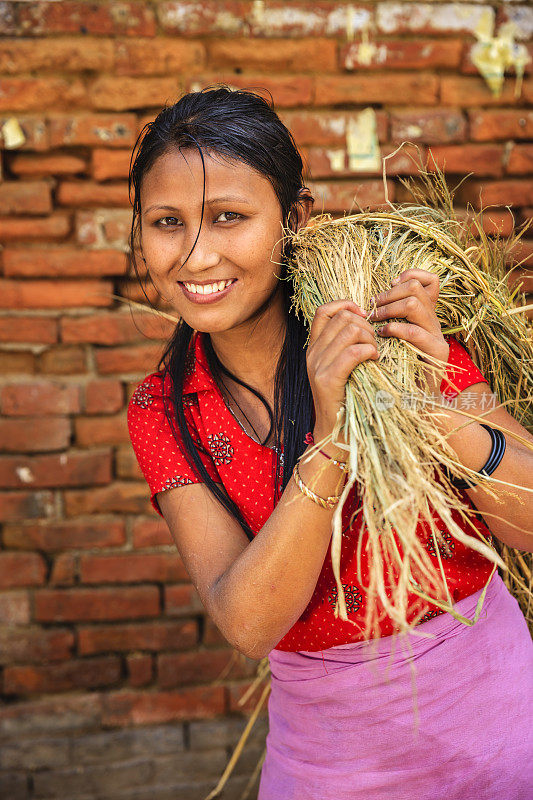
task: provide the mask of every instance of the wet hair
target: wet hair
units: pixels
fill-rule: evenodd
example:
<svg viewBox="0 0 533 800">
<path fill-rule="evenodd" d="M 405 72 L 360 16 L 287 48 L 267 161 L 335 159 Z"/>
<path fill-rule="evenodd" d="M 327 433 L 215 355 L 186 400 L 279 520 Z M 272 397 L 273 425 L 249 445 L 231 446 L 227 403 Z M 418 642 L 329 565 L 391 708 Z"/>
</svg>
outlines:
<svg viewBox="0 0 533 800">
<path fill-rule="evenodd" d="M 178 102 L 163 109 L 140 133 L 131 156 L 129 186 L 133 215 L 129 241 L 133 266 L 142 286 L 136 259 L 142 229 L 140 196 L 143 178 L 160 157 L 172 151 L 196 148 L 201 156 L 204 170 L 202 221 L 205 207 L 205 174 L 204 153 L 244 163 L 269 179 L 280 205 L 283 225 L 295 231 L 297 205 L 302 202 L 303 180 L 303 163 L 292 135 L 277 115 L 272 104 L 256 93 L 222 86 L 186 94 Z M 285 277 L 290 244 L 290 240 L 283 245 L 282 263 L 278 271 L 286 323 L 285 337 L 275 373 L 274 410 L 263 395 L 231 373 L 218 359 L 208 334 L 204 334 L 205 350 L 210 370 L 217 381 L 223 373 L 259 397 L 268 412 L 271 424 L 265 443 L 273 434 L 276 453 L 274 504 L 290 479 L 296 460 L 305 449 L 305 433 L 312 429 L 312 395 L 306 368 L 305 347 L 308 331 L 291 307 L 292 282 Z M 197 477 L 203 482 L 241 526 L 249 539 L 253 540 L 253 532 L 237 506 L 208 474 L 199 453 L 210 456 L 201 443 L 199 433 L 184 414 L 183 388 L 187 359 L 193 330 L 182 318 L 177 324 L 157 367 L 165 379 L 168 372 L 172 389 L 171 405 L 165 402 L 165 413 L 177 442 L 183 442 L 185 457 Z M 188 259 L 200 234 L 201 224 Z M 283 466 L 279 460 L 283 445 Z"/>
</svg>

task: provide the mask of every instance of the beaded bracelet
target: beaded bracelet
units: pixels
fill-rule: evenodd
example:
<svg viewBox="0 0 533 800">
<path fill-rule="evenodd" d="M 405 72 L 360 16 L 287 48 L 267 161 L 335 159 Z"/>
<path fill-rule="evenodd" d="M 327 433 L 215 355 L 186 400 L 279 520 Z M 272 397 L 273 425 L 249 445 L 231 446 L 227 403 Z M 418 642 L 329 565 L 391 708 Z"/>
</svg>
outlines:
<svg viewBox="0 0 533 800">
<path fill-rule="evenodd" d="M 299 471 L 299 465 L 297 461 L 293 474 L 294 479 L 298 487 L 302 493 L 314 502 L 324 508 L 333 509 L 340 499 L 340 496 L 330 496 L 326 498 L 321 497 L 313 492 L 310 488 L 305 485 L 302 480 Z"/>
<path fill-rule="evenodd" d="M 344 472 L 348 472 L 349 470 L 347 462 L 342 462 L 336 460 L 320 449 L 317 451 L 319 452 L 337 466 Z M 308 445 L 314 445 L 314 435 L 310 432 L 308 432 L 303 442 Z"/>
<path fill-rule="evenodd" d="M 479 470 L 478 474 L 482 477 L 488 477 L 493 473 L 500 463 L 506 450 L 506 440 L 504 434 L 499 430 L 482 423 L 481 422 L 481 426 L 489 432 L 492 442 L 492 447 L 485 465 Z M 456 478 L 450 481 L 455 488 L 462 490 L 473 488 L 476 484 L 470 480 Z"/>
</svg>

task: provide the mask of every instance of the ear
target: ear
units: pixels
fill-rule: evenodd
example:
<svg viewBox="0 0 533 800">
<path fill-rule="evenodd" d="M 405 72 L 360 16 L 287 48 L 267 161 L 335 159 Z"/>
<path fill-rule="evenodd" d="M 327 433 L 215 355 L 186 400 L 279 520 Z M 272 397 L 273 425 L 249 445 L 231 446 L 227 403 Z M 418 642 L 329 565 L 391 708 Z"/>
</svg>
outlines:
<svg viewBox="0 0 533 800">
<path fill-rule="evenodd" d="M 295 209 L 297 217 L 297 230 L 305 226 L 309 219 L 313 209 L 314 199 L 307 187 L 304 187 L 300 190 Z"/>
</svg>

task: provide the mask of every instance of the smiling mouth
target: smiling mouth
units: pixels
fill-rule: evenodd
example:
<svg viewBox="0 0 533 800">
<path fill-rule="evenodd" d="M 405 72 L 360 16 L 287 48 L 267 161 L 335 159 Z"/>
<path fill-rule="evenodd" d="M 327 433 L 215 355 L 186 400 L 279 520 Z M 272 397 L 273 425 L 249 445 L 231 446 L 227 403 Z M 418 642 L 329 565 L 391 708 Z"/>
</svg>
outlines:
<svg viewBox="0 0 533 800">
<path fill-rule="evenodd" d="M 207 284 L 198 284 L 181 281 L 179 282 L 190 292 L 194 294 L 208 295 L 223 291 L 223 290 L 236 281 L 236 279 L 229 279 Z"/>
</svg>

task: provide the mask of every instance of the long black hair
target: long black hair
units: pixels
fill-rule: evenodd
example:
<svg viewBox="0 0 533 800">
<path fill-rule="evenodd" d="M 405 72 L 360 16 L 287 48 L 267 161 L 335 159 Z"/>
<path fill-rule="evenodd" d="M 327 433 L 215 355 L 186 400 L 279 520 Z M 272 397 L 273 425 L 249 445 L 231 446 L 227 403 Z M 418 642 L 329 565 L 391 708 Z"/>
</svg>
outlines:
<svg viewBox="0 0 533 800">
<path fill-rule="evenodd" d="M 158 158 L 170 151 L 196 147 L 203 161 L 203 152 L 217 154 L 246 164 L 269 179 L 281 206 L 283 226 L 295 230 L 297 204 L 302 203 L 303 181 L 303 163 L 292 135 L 276 114 L 272 104 L 256 93 L 222 86 L 186 94 L 178 102 L 163 109 L 140 133 L 131 156 L 129 176 L 129 189 L 133 212 L 129 241 L 132 263 L 142 286 L 136 259 L 141 230 L 141 211 L 140 196 L 142 179 Z M 285 277 L 290 244 L 290 238 L 284 245 L 279 277 L 286 319 L 286 332 L 275 375 L 273 411 L 261 394 L 227 370 L 215 353 L 209 335 L 205 334 L 205 350 L 210 370 L 217 381 L 223 373 L 255 394 L 268 410 L 270 427 L 265 443 L 273 433 L 276 458 L 274 503 L 278 500 L 280 479 L 282 492 L 290 479 L 295 463 L 305 449 L 304 436 L 312 427 L 313 402 L 306 366 L 305 347 L 308 331 L 291 306 L 292 282 Z M 209 475 L 199 455 L 210 455 L 201 444 L 198 432 L 184 415 L 183 384 L 193 330 L 182 318 L 177 324 L 158 365 L 164 379 L 168 373 L 172 390 L 172 404 L 165 404 L 165 413 L 177 442 L 176 425 L 185 448 L 185 456 L 194 472 L 242 527 L 249 539 L 253 539 L 253 532 L 236 505 Z M 283 466 L 279 459 L 283 445 Z M 204 196 L 205 202 L 205 168 L 204 164 Z"/>
</svg>

